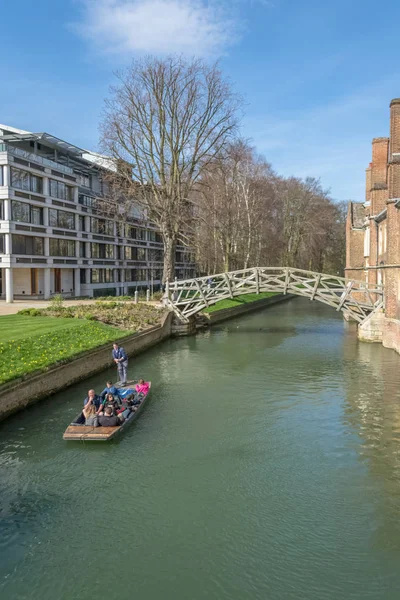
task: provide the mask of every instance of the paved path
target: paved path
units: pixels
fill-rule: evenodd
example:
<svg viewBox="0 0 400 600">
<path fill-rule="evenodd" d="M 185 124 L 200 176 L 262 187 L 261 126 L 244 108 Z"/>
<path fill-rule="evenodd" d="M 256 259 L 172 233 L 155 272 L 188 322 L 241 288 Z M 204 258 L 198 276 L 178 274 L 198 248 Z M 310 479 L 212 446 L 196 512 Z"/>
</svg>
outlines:
<svg viewBox="0 0 400 600">
<path fill-rule="evenodd" d="M 39 309 L 48 307 L 50 305 L 50 301 L 44 301 L 34 300 L 30 301 L 22 300 L 16 300 L 12 303 L 7 303 L 4 301 L 0 301 L 0 316 L 10 315 L 18 313 L 21 310 L 27 308 L 37 308 Z M 64 300 L 63 305 L 67 307 L 68 306 L 88 304 L 92 303 L 96 301 L 95 297 L 94 299 L 82 300 Z M 151 301 L 149 302 L 139 302 L 142 304 L 148 304 L 152 306 L 159 307 L 161 302 L 155 301 Z M 118 301 L 118 297 L 115 297 L 115 301 Z"/>
</svg>

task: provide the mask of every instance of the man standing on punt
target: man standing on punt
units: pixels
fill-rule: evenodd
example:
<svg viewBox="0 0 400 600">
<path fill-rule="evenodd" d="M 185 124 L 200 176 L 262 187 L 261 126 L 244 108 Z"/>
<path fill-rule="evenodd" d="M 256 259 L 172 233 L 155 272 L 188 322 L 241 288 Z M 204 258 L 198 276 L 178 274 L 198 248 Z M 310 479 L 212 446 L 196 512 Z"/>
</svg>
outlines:
<svg viewBox="0 0 400 600">
<path fill-rule="evenodd" d="M 127 384 L 127 378 L 128 358 L 126 353 L 124 349 L 114 342 L 113 347 L 112 356 L 115 363 L 117 364 L 119 380 L 123 386 Z"/>
</svg>

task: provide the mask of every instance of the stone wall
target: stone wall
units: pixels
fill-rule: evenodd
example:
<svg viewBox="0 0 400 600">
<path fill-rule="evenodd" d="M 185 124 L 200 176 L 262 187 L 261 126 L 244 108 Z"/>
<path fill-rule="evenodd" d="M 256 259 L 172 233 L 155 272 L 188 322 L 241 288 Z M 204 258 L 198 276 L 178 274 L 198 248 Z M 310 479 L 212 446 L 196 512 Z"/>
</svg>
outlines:
<svg viewBox="0 0 400 600">
<path fill-rule="evenodd" d="M 30 404 L 50 395 L 107 368 L 112 365 L 111 352 L 112 348 L 110 343 L 89 351 L 84 353 L 78 358 L 66 364 L 57 366 L 44 373 L 39 373 L 26 378 L 13 381 L 0 387 L 0 421 L 14 412 L 21 410 Z M 168 313 L 164 318 L 162 324 L 140 333 L 123 338 L 120 342 L 130 357 L 140 353 L 171 336 L 172 313 Z"/>
<path fill-rule="evenodd" d="M 383 329 L 382 342 L 384 347 L 395 350 L 396 352 L 400 354 L 400 320 L 395 319 L 384 318 Z"/>
<path fill-rule="evenodd" d="M 371 315 L 363 324 L 358 326 L 358 340 L 366 342 L 375 342 L 382 343 L 383 338 L 384 322 L 386 321 L 385 316 L 383 312 L 379 312 Z"/>
<path fill-rule="evenodd" d="M 262 309 L 268 306 L 282 302 L 297 296 L 290 294 L 284 295 L 283 293 L 272 297 L 262 299 L 236 307 L 224 309 L 209 314 L 205 313 L 203 316 L 207 319 L 210 325 L 211 325 L 236 317 L 240 315 Z"/>
</svg>

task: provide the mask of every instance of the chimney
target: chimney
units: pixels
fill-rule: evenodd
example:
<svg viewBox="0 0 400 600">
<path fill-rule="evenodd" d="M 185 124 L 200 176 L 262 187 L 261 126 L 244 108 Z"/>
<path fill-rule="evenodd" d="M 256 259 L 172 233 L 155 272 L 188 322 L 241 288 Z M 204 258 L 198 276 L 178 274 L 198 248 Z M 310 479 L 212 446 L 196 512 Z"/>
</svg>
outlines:
<svg viewBox="0 0 400 600">
<path fill-rule="evenodd" d="M 391 101 L 390 106 L 390 151 L 391 155 L 395 153 L 400 153 L 400 98 L 396 98 Z"/>
<path fill-rule="evenodd" d="M 372 184 L 371 186 L 372 170 L 372 163 L 370 163 L 368 168 L 366 170 L 366 188 L 365 201 L 367 202 L 371 200 L 371 190 Z"/>
<path fill-rule="evenodd" d="M 388 154 L 389 138 L 381 137 L 372 139 L 372 161 L 371 184 L 371 189 L 384 189 L 387 184 L 387 174 Z"/>
</svg>

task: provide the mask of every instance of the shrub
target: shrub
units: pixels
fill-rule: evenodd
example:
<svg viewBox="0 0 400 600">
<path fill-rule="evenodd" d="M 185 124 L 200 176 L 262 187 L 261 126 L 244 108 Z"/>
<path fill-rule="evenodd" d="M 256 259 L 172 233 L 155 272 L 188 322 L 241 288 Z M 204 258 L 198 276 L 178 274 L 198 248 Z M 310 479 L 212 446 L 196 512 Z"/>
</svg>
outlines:
<svg viewBox="0 0 400 600">
<path fill-rule="evenodd" d="M 64 300 L 62 295 L 61 294 L 57 294 L 52 297 L 50 303 L 50 309 L 57 312 L 58 311 L 62 311 L 64 307 Z"/>
<path fill-rule="evenodd" d="M 161 301 L 164 295 L 162 291 L 157 291 L 159 292 L 155 292 L 152 297 L 153 299 L 154 300 Z"/>
<path fill-rule="evenodd" d="M 33 316 L 33 317 L 42 315 L 42 311 L 38 309 L 34 308 L 28 308 L 18 311 L 18 314 L 22 315 Z"/>
</svg>

